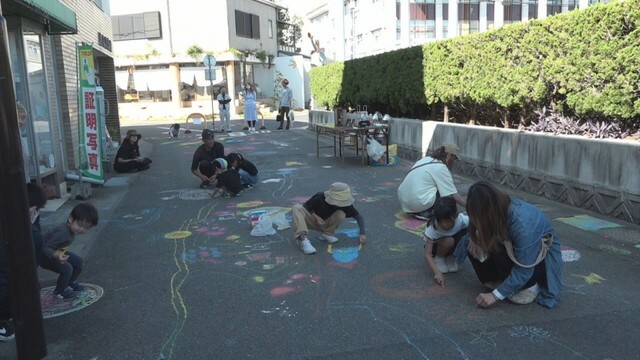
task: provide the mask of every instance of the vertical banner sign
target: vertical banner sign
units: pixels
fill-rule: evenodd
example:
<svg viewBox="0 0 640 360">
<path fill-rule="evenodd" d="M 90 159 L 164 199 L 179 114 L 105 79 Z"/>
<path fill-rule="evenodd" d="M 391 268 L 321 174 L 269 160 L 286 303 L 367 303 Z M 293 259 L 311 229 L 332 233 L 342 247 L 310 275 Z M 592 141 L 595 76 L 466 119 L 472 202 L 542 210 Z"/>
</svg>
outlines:
<svg viewBox="0 0 640 360">
<path fill-rule="evenodd" d="M 93 56 L 93 48 L 89 45 L 83 45 L 78 47 L 79 55 L 79 67 L 80 89 L 79 93 L 80 117 L 79 135 L 80 137 L 80 168 L 83 176 L 99 180 L 104 180 L 103 175 L 103 169 L 101 159 L 101 135 L 102 130 L 98 121 L 99 116 L 96 95 L 95 72 Z"/>
</svg>

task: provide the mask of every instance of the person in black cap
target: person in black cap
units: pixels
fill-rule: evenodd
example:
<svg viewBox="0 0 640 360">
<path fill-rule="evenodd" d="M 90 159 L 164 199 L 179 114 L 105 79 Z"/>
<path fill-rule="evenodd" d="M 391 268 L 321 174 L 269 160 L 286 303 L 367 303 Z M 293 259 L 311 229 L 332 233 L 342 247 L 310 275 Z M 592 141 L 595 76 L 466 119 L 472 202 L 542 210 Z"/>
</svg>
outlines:
<svg viewBox="0 0 640 360">
<path fill-rule="evenodd" d="M 116 155 L 114 166 L 114 170 L 117 172 L 123 173 L 135 170 L 140 171 L 149 169 L 152 162 L 150 158 L 141 158 L 138 143 L 142 136 L 133 129 L 128 131 L 126 136 Z"/>
<path fill-rule="evenodd" d="M 205 128 L 202 133 L 202 138 L 203 144 L 198 147 L 195 152 L 193 158 L 191 168 L 192 173 L 202 181 L 200 188 L 206 188 L 210 186 L 212 181 L 214 181 L 216 176 L 215 168 L 213 164 L 214 160 L 220 158 L 224 158 L 224 145 L 215 141 L 213 131 Z"/>
</svg>

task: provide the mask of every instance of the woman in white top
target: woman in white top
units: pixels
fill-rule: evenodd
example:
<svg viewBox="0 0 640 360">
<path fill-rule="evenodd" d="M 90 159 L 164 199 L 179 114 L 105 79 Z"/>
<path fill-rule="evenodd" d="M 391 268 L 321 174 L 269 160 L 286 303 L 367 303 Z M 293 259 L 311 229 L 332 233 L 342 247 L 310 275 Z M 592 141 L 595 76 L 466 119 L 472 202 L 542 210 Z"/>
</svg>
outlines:
<svg viewBox="0 0 640 360">
<path fill-rule="evenodd" d="M 444 144 L 435 150 L 429 155 L 415 163 L 402 182 L 398 189 L 398 197 L 402 211 L 422 220 L 427 220 L 431 215 L 431 210 L 437 198 L 441 197 L 450 196 L 459 204 L 464 207 L 466 206 L 466 200 L 459 195 L 455 186 L 453 180 L 450 170 L 452 168 L 454 161 L 460 159 L 458 146 L 454 144 Z"/>
<path fill-rule="evenodd" d="M 244 118 L 247 123 L 247 127 L 243 128 L 243 130 L 255 131 L 255 125 L 258 117 L 256 107 L 256 101 L 257 95 L 255 87 L 248 83 L 245 85 L 244 98 L 245 102 L 244 107 Z"/>
</svg>

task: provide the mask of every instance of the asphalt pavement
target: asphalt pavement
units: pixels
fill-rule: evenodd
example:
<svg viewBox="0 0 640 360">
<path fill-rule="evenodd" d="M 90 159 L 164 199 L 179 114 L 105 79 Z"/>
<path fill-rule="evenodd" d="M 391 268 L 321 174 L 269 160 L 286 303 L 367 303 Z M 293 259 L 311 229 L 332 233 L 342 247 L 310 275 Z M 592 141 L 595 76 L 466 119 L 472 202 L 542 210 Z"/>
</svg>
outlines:
<svg viewBox="0 0 640 360">
<path fill-rule="evenodd" d="M 514 305 L 504 301 L 488 309 L 476 308 L 474 298 L 484 290 L 467 261 L 458 273 L 445 275 L 446 287 L 436 285 L 422 255 L 421 231 L 425 223 L 403 216 L 397 202 L 397 188 L 412 162 L 402 160 L 397 166 L 363 166 L 359 157 L 346 157 L 344 164 L 327 148 L 317 158 L 315 133 L 307 130 L 305 122 L 296 122 L 290 131 L 276 131 L 276 122 L 268 121 L 269 132 L 235 132 L 236 136 L 216 135 L 227 152 L 239 152 L 258 166 L 261 182 L 235 198 L 210 198 L 211 189 L 199 189 L 199 182 L 190 172 L 191 155 L 201 143 L 199 129 L 172 140 L 165 134 L 170 124 L 138 124 L 135 128 L 142 134 L 142 153 L 153 159 L 150 170 L 127 174 L 109 174 L 105 186 L 94 187 L 90 201 L 100 210 L 100 225 L 89 233 L 78 237 L 72 248 L 86 257 L 81 282 L 102 286 L 104 296 L 86 308 L 44 321 L 50 359 L 311 359 L 640 359 L 640 323 L 638 273 L 640 265 L 640 226 L 527 194 L 502 189 L 540 207 L 551 220 L 564 250 L 563 292 L 558 307 L 552 310 L 536 305 Z M 327 188 L 334 180 L 350 184 L 356 200 L 355 206 L 365 217 L 368 243 L 358 246 L 356 222 L 347 221 L 338 228 L 339 242 L 331 246 L 318 240 L 318 232 L 309 236 L 318 253 L 305 257 L 296 245 L 290 227 L 267 237 L 251 237 L 250 212 L 263 209 L 274 218 L 290 218 L 290 207 Z M 45 229 L 64 221 L 78 200 L 71 199 L 53 213 L 43 214 L 42 224 Z M 0 343 L 0 358 L 15 358 L 15 342 Z M 456 187 L 463 196 L 475 179 L 455 176 Z M 53 286 L 56 277 L 41 271 L 42 286 Z M 233 130 L 241 130 L 241 121 L 233 121 Z"/>
</svg>

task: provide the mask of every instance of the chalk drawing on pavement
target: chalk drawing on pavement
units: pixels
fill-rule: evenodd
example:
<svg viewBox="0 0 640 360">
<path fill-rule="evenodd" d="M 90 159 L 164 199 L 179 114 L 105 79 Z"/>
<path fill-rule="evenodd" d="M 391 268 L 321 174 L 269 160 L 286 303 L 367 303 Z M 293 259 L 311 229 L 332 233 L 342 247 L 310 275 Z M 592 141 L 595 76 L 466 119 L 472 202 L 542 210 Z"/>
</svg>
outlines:
<svg viewBox="0 0 640 360">
<path fill-rule="evenodd" d="M 590 274 L 585 276 L 576 274 L 571 274 L 571 276 L 582 278 L 586 283 L 591 285 L 595 284 L 599 284 L 606 279 L 599 275 L 594 273 L 590 273 Z"/>
<path fill-rule="evenodd" d="M 98 285 L 85 283 L 81 284 L 86 288 L 83 291 L 77 292 L 75 297 L 71 299 L 57 299 L 53 292 L 55 286 L 48 287 L 40 289 L 40 298 L 43 318 L 46 319 L 64 315 L 84 308 L 98 301 L 104 295 L 104 290 Z"/>
<path fill-rule="evenodd" d="M 389 297 L 410 299 L 411 298 L 422 298 L 426 296 L 440 296 L 449 295 L 453 293 L 452 287 L 442 287 L 430 282 L 425 281 L 425 269 L 416 269 L 414 270 L 391 271 L 379 274 L 373 277 L 371 281 L 371 285 L 375 292 Z"/>
<path fill-rule="evenodd" d="M 356 260 L 359 256 L 359 252 L 362 248 L 362 244 L 357 245 L 359 246 L 352 247 L 334 248 L 332 244 L 329 244 L 327 248 L 327 252 L 330 253 L 335 261 L 342 264 L 347 264 L 351 263 L 356 262 Z"/>
<path fill-rule="evenodd" d="M 618 255 L 629 255 L 632 253 L 628 250 L 619 248 L 615 246 L 606 244 L 598 245 L 600 249 L 613 254 Z"/>
<path fill-rule="evenodd" d="M 563 286 L 564 287 L 563 292 L 571 292 L 580 295 L 586 295 L 586 294 L 583 289 L 583 288 L 587 286 L 583 284 L 581 285 L 576 285 L 568 284 L 564 282 L 562 282 Z"/>
<path fill-rule="evenodd" d="M 284 280 L 282 285 L 277 286 L 271 289 L 270 293 L 272 297 L 280 297 L 284 296 L 301 291 L 310 284 L 317 284 L 320 280 L 320 276 L 303 273 L 297 273 L 292 275 L 288 278 Z"/>
<path fill-rule="evenodd" d="M 161 216 L 164 211 L 164 208 L 148 208 L 140 210 L 138 213 L 132 213 L 124 215 L 119 219 L 107 221 L 114 223 L 118 226 L 125 229 L 134 229 L 153 224 L 159 220 Z"/>
<path fill-rule="evenodd" d="M 263 201 L 249 201 L 247 202 L 243 202 L 236 204 L 234 205 L 236 206 L 228 206 L 228 208 L 251 208 L 260 206 L 266 203 L 262 202 Z"/>
<path fill-rule="evenodd" d="M 579 252 L 575 249 L 565 246 L 561 246 L 561 250 L 562 258 L 563 262 L 572 262 L 577 261 L 579 260 L 581 256 Z"/>
<path fill-rule="evenodd" d="M 293 317 L 297 315 L 298 313 L 291 310 L 290 307 L 285 305 L 286 301 L 282 301 L 280 304 L 268 310 L 261 310 L 260 312 L 263 314 L 274 314 L 279 316 L 280 317 Z"/>
<path fill-rule="evenodd" d="M 193 233 L 190 231 L 186 231 L 182 230 L 184 231 L 176 231 L 165 234 L 165 238 L 167 239 L 174 240 L 181 240 L 190 236 Z"/>
<path fill-rule="evenodd" d="M 169 200 L 177 199 L 193 201 L 202 200 L 206 200 L 211 198 L 211 191 L 203 189 L 180 189 L 176 190 L 169 190 L 160 192 L 160 194 L 167 194 L 161 197 L 161 199 L 166 201 Z"/>
<path fill-rule="evenodd" d="M 484 344 L 489 346 L 496 347 L 495 337 L 497 336 L 498 332 L 491 332 L 484 329 L 478 332 L 472 333 L 469 334 L 473 336 L 473 340 L 469 343 L 474 344 Z"/>
<path fill-rule="evenodd" d="M 260 182 L 265 183 L 278 183 L 284 180 L 280 178 L 275 179 L 275 178 L 273 179 L 267 179 Z"/>
<path fill-rule="evenodd" d="M 580 358 L 586 359 L 586 357 L 581 353 L 560 342 L 552 337 L 549 331 L 543 329 L 535 326 L 513 326 L 508 332 L 511 337 L 528 339 L 530 343 L 536 344 L 544 342 L 549 342 L 559 346 L 570 352 L 574 355 Z"/>
<path fill-rule="evenodd" d="M 307 166 L 307 164 L 305 163 L 300 162 L 296 161 L 292 161 L 290 162 L 285 162 L 285 165 L 288 166 Z"/>
<path fill-rule="evenodd" d="M 576 215 L 576 216 L 565 218 L 557 218 L 557 220 L 575 227 L 585 230 L 597 230 L 607 228 L 621 227 L 621 225 L 615 223 L 585 215 Z"/>
<path fill-rule="evenodd" d="M 426 226 L 427 226 L 427 222 L 416 219 L 409 215 L 405 213 L 400 211 L 395 214 L 395 216 L 398 220 L 394 224 L 396 228 L 406 231 L 421 237 Z"/>
</svg>

